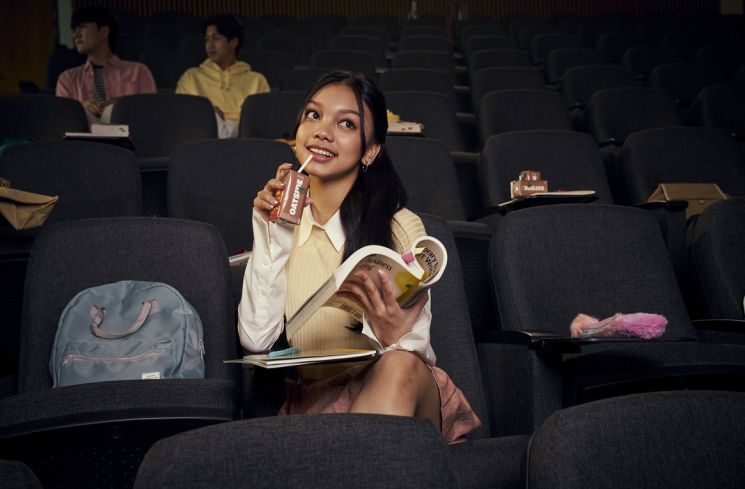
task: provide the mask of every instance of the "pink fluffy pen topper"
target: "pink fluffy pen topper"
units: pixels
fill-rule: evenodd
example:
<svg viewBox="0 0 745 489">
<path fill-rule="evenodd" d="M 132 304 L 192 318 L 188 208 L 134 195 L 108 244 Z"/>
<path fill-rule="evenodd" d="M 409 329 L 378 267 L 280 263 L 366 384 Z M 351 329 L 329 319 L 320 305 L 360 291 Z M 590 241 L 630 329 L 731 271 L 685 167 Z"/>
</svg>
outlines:
<svg viewBox="0 0 745 489">
<path fill-rule="evenodd" d="M 661 336 L 664 332 L 668 321 L 665 317 L 657 314 L 642 313 L 624 314 L 619 313 L 602 320 L 580 313 L 572 322 L 570 326 L 571 336 L 575 338 L 606 337 L 639 337 L 645 339 L 652 339 Z"/>
</svg>

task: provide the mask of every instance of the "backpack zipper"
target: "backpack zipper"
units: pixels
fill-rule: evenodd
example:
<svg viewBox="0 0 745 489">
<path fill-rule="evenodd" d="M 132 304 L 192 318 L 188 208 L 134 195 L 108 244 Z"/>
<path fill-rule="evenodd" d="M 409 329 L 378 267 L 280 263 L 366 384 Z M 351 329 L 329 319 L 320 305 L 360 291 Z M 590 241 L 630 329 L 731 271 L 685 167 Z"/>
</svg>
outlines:
<svg viewBox="0 0 745 489">
<path fill-rule="evenodd" d="M 63 358 L 62 367 L 68 367 L 72 361 L 85 361 L 89 360 L 96 361 L 132 361 L 141 359 L 149 356 L 167 353 L 168 350 L 164 348 L 158 348 L 132 356 L 122 357 L 98 357 L 79 354 L 68 354 Z"/>
</svg>

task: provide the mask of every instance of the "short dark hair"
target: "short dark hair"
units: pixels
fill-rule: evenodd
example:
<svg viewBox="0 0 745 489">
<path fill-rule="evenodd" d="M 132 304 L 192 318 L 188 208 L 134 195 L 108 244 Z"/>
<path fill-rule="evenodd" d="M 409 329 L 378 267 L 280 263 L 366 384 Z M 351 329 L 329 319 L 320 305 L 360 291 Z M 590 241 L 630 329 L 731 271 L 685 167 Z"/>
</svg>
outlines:
<svg viewBox="0 0 745 489">
<path fill-rule="evenodd" d="M 95 6 L 80 7 L 71 15 L 70 28 L 73 29 L 84 23 L 95 23 L 99 29 L 104 26 L 109 28 L 108 44 L 111 50 L 115 51 L 119 28 L 118 23 L 115 18 L 111 15 L 107 9 Z"/>
<path fill-rule="evenodd" d="M 226 14 L 216 14 L 208 17 L 202 22 L 201 29 L 202 33 L 205 34 L 207 29 L 210 25 L 214 25 L 219 33 L 227 38 L 229 41 L 235 38 L 239 39 L 236 49 L 236 54 L 240 49 L 244 40 L 243 28 L 234 15 Z"/>
</svg>

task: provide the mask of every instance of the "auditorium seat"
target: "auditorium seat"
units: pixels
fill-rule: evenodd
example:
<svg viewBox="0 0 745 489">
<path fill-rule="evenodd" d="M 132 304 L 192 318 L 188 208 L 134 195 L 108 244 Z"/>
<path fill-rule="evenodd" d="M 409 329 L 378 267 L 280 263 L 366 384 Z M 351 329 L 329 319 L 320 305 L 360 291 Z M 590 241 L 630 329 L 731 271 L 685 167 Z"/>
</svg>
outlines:
<svg viewBox="0 0 745 489">
<path fill-rule="evenodd" d="M 483 68 L 477 71 L 471 81 L 471 102 L 477 115 L 482 97 L 490 92 L 499 90 L 520 89 L 545 89 L 546 85 L 543 75 L 539 69 L 533 67 L 529 68 L 517 67 L 497 67 L 493 68 Z"/>
<path fill-rule="evenodd" d="M 445 72 L 449 74 L 453 80 L 454 85 L 456 81 L 455 63 L 452 55 L 436 51 L 426 50 L 410 50 L 412 51 L 397 52 L 394 56 L 391 62 L 391 69 L 433 69 Z"/>
<path fill-rule="evenodd" d="M 322 49 L 326 47 L 329 41 L 334 35 L 331 31 L 325 30 L 323 28 L 304 21 L 299 21 L 293 25 L 279 28 L 276 32 L 277 36 L 302 38 L 310 42 L 313 50 Z"/>
<path fill-rule="evenodd" d="M 320 67 L 338 70 L 346 70 L 354 72 L 362 73 L 373 79 L 377 79 L 377 72 L 374 55 L 364 51 L 349 49 L 328 48 L 314 51 L 310 57 L 308 64 L 312 67 Z"/>
<path fill-rule="evenodd" d="M 175 146 L 189 140 L 217 138 L 217 124 L 213 106 L 207 98 L 198 96 L 166 93 L 130 95 L 118 98 L 114 103 L 111 115 L 111 124 L 128 124 L 143 182 L 143 215 L 165 215 L 166 181 L 169 156 Z"/>
<path fill-rule="evenodd" d="M 509 36 L 513 38 L 517 39 L 520 31 L 523 27 L 536 24 L 540 24 L 544 21 L 535 15 L 519 14 L 508 14 L 503 21 L 503 25 Z"/>
<path fill-rule="evenodd" d="M 457 112 L 467 112 L 470 108 L 470 104 L 461 102 L 459 96 L 454 87 L 452 78 L 447 72 L 430 69 L 421 69 L 412 68 L 408 69 L 401 69 L 391 70 L 381 73 L 377 85 L 383 92 L 406 91 L 423 91 L 439 93 L 446 96 L 452 100 L 453 104 L 453 110 Z"/>
<path fill-rule="evenodd" d="M 373 37 L 383 41 L 387 51 L 390 50 L 394 37 L 393 33 L 387 29 L 379 26 L 369 25 L 350 25 L 339 30 L 338 35 L 345 36 L 358 36 Z"/>
<path fill-rule="evenodd" d="M 518 48 L 524 50 L 530 50 L 531 48 L 532 40 L 539 35 L 553 33 L 559 33 L 560 31 L 558 26 L 550 25 L 544 22 L 527 25 L 520 29 L 517 36 Z"/>
<path fill-rule="evenodd" d="M 294 131 L 305 96 L 305 91 L 283 91 L 257 94 L 246 97 L 241 109 L 241 115 L 239 129 L 239 137 L 243 138 L 288 139 L 294 139 Z"/>
<path fill-rule="evenodd" d="M 635 75 L 638 80 L 645 81 L 655 67 L 665 64 L 682 62 L 686 61 L 685 57 L 681 51 L 675 48 L 655 46 L 636 46 L 630 48 L 625 52 L 622 60 L 622 64 Z"/>
<path fill-rule="evenodd" d="M 554 205 L 529 208 L 509 213 L 500 221 L 498 231 L 492 237 L 492 277 L 502 330 L 478 343 L 484 379 L 497 372 L 511 379 L 509 383 L 487 380 L 486 391 L 492 415 L 492 431 L 507 434 L 537 429 L 551 413 L 563 407 L 630 393 L 666 390 L 713 388 L 724 390 L 741 390 L 745 376 L 745 349 L 742 345 L 701 343 L 686 311 L 658 224 L 648 211 L 624 206 L 592 205 Z M 618 313 L 661 313 L 667 320 L 667 326 L 659 341 L 628 340 L 569 340 L 569 325 L 578 314 L 583 313 L 602 319 Z"/>
<path fill-rule="evenodd" d="M 627 138 L 622 148 L 618 174 L 614 180 L 616 187 L 614 191 L 620 203 L 631 204 L 646 201 L 660 183 L 717 183 L 726 194 L 734 196 L 745 196 L 745 167 L 738 152 L 738 145 L 727 131 L 714 128 L 696 127 L 670 127 L 651 129 L 635 132 Z"/>
<path fill-rule="evenodd" d="M 699 65 L 713 77 L 718 80 L 725 81 L 729 81 L 733 79 L 737 72 L 745 63 L 745 56 L 737 43 L 737 45 L 728 43 L 717 43 L 717 44 L 705 46 L 698 50 L 694 59 Z"/>
<path fill-rule="evenodd" d="M 700 125 L 722 129 L 728 131 L 741 140 L 745 135 L 745 83 L 728 83 L 724 84 L 711 85 L 702 89 L 692 104 L 689 116 L 691 122 Z"/>
<path fill-rule="evenodd" d="M 711 74 L 703 69 L 696 62 L 679 62 L 659 65 L 653 69 L 649 76 L 648 82 L 650 86 L 663 89 L 671 93 L 679 107 L 684 108 L 688 108 L 693 102 L 700 91 L 705 87 L 715 83 L 715 80 L 711 78 Z"/>
<path fill-rule="evenodd" d="M 163 92 L 173 92 L 181 75 L 190 68 L 197 67 L 203 62 L 205 57 L 203 48 L 201 52 L 184 51 L 179 49 L 157 50 L 145 50 L 140 57 L 139 61 L 147 66 L 154 78 L 158 91 Z"/>
<path fill-rule="evenodd" d="M 617 150 L 628 136 L 637 131 L 659 127 L 683 126 L 683 119 L 672 95 L 661 89 L 642 87 L 617 87 L 604 89 L 594 92 L 587 106 L 586 118 L 589 131 L 595 138 L 599 146 L 608 150 L 608 154 L 612 160 Z"/>
<path fill-rule="evenodd" d="M 397 52 L 412 51 L 417 51 L 424 50 L 441 52 L 453 56 L 453 45 L 447 37 L 437 36 L 408 36 L 400 38 L 397 47 Z"/>
<path fill-rule="evenodd" d="M 567 103 L 574 126 L 578 130 L 587 131 L 586 108 L 593 94 L 602 89 L 633 86 L 635 82 L 633 74 L 624 67 L 608 65 L 594 65 L 590 66 L 580 66 L 572 68 L 566 71 L 560 85 L 561 90 Z"/>
<path fill-rule="evenodd" d="M 293 66 L 300 66 L 307 65 L 308 61 L 315 50 L 311 42 L 307 39 L 299 37 L 287 35 L 274 34 L 260 38 L 257 42 L 256 49 L 267 51 L 277 51 L 288 54 L 291 58 Z"/>
<path fill-rule="evenodd" d="M 286 71 L 280 75 L 278 87 L 280 91 L 295 91 L 306 92 L 324 75 L 329 72 L 328 68 L 303 67 Z"/>
<path fill-rule="evenodd" d="M 478 167 L 480 188 L 485 206 L 494 206 L 510 200 L 510 182 L 518 179 L 520 172 L 528 170 L 541 172 L 541 177 L 548 181 L 549 191 L 558 190 L 594 190 L 598 198 L 597 203 L 612 204 L 613 200 L 609 185 L 600 154 L 594 141 L 588 134 L 572 131 L 546 130 L 527 130 L 501 133 L 490 138 L 480 153 Z"/>
<path fill-rule="evenodd" d="M 161 93 L 159 94 L 140 94 L 124 96 L 117 99 L 112 109 L 111 120 L 112 124 L 125 124 L 129 126 L 130 134 L 141 169 L 160 168 L 167 167 L 167 160 L 173 148 L 178 144 L 192 140 L 214 138 L 218 136 L 214 111 L 208 98 L 190 95 Z"/>
<path fill-rule="evenodd" d="M 382 71 L 388 68 L 388 62 L 386 56 L 386 45 L 384 41 L 379 38 L 368 36 L 339 35 L 331 38 L 328 44 L 328 48 L 363 51 L 371 55 L 374 61 L 375 67 L 377 71 Z"/>
<path fill-rule="evenodd" d="M 235 419 L 239 413 L 237 372 L 222 361 L 238 354 L 235 332 L 235 315 L 230 305 L 227 253 L 217 230 L 209 224 L 164 218 L 122 217 L 70 221 L 45 227 L 33 244 L 24 291 L 24 309 L 17 394 L 0 399 L 0 458 L 21 459 L 33 469 L 45 487 L 81 487 L 86 480 L 90 486 L 131 487 L 139 460 L 150 445 L 159 438 L 197 427 Z M 52 388 L 49 361 L 60 315 L 68 302 L 84 288 L 122 280 L 140 280 L 164 282 L 176 288 L 197 310 L 204 328 L 205 378 L 117 381 L 99 382 Z"/>
<path fill-rule="evenodd" d="M 277 166 L 283 162 L 298 163 L 289 145 L 268 139 L 207 140 L 185 143 L 176 147 L 172 155 L 168 178 L 168 217 L 196 220 L 212 224 L 218 229 L 230 256 L 252 248 L 253 238 L 251 215 L 255 196 L 276 173 Z M 231 293 L 236 311 L 242 288 L 244 266 L 231 266 Z"/>
<path fill-rule="evenodd" d="M 182 37 L 179 46 L 179 50 L 189 52 L 193 52 L 203 54 L 205 51 L 205 43 L 204 36 L 200 33 L 190 33 L 192 34 L 187 34 Z M 241 47 L 245 47 L 245 45 Z"/>
<path fill-rule="evenodd" d="M 247 480 L 257 487 L 358 487 L 385 489 L 393 487 L 421 487 L 448 489 L 457 485 L 448 460 L 448 449 L 437 430 L 427 421 L 405 417 L 364 414 L 326 414 L 316 415 L 270 417 L 246 420 L 195 430 L 159 441 L 148 452 L 138 472 L 134 488 L 141 489 L 219 487 L 226 489 L 237 489 L 246 486 Z M 396 457 L 389 456 L 391 446 L 396 446 Z"/>
<path fill-rule="evenodd" d="M 556 84 L 560 82 L 568 69 L 578 66 L 599 65 L 608 64 L 601 52 L 592 49 L 584 48 L 574 48 L 573 47 L 553 49 L 548 55 L 545 67 L 546 75 L 546 79 L 549 84 Z"/>
<path fill-rule="evenodd" d="M 465 139 L 458 122 L 451 98 L 437 92 L 413 91 L 395 91 L 391 92 L 384 92 L 388 109 L 399 116 L 404 121 L 418 122 L 424 125 L 424 135 L 430 138 L 437 139 L 446 145 L 450 151 L 467 151 L 472 149 L 466 146 Z"/>
<path fill-rule="evenodd" d="M 742 244 L 745 240 L 745 198 L 739 197 L 711 204 L 698 217 L 694 224 L 689 250 L 695 275 L 701 315 L 705 318 L 738 320 L 733 325 L 733 329 L 740 333 L 738 337 L 745 337 L 745 286 L 745 259 L 742 252 Z M 718 342 L 730 340 L 733 335 L 717 338 Z"/>
<path fill-rule="evenodd" d="M 580 40 L 576 35 L 558 32 L 553 32 L 549 33 L 545 33 L 535 36 L 532 41 L 530 47 L 531 59 L 534 65 L 544 65 L 546 62 L 551 51 L 561 48 L 575 48 L 580 47 Z"/>
<path fill-rule="evenodd" d="M 572 125 L 562 96 L 558 93 L 550 90 L 521 89 L 495 91 L 491 92 L 482 97 L 478 116 L 479 136 L 481 144 L 485 144 L 490 136 L 510 131 L 518 131 L 538 129 L 572 130 Z"/>
<path fill-rule="evenodd" d="M 305 21 L 308 25 L 316 26 L 327 31 L 332 35 L 336 35 L 339 31 L 348 25 L 347 19 L 343 15 L 333 14 L 314 14 L 306 18 Z"/>
<path fill-rule="evenodd" d="M 509 37 L 503 27 L 496 24 L 492 18 L 475 20 L 470 18 L 456 22 L 456 32 L 459 46 L 462 52 L 467 41 L 470 37 L 483 35 Z"/>
<path fill-rule="evenodd" d="M 516 49 L 482 49 L 473 53 L 468 61 L 468 68 L 469 78 L 472 82 L 476 77 L 476 73 L 482 69 L 489 68 L 532 68 L 533 66 L 530 59 L 530 55 L 525 51 Z"/>
<path fill-rule="evenodd" d="M 367 14 L 358 19 L 351 27 L 359 26 L 379 28 L 389 33 L 391 41 L 397 41 L 399 32 L 398 19 L 392 15 L 380 14 Z"/>
<path fill-rule="evenodd" d="M 60 197 L 43 226 L 65 221 L 98 217 L 139 215 L 141 208 L 141 182 L 135 158 L 130 151 L 110 145 L 86 142 L 61 141 L 23 144 L 5 148 L 0 157 L 0 175 L 9 180 L 14 188 L 40 194 Z M 6 224 L 0 227 L 0 307 L 3 311 L 0 370 L 0 377 L 6 376 L 10 390 L 0 388 L 0 397 L 15 390 L 15 374 L 18 368 L 19 342 L 23 295 L 23 284 L 32 243 L 40 228 L 16 231 Z"/>
<path fill-rule="evenodd" d="M 727 132 L 715 129 L 692 127 L 671 127 L 644 130 L 631 134 L 621 148 L 619 161 L 610 170 L 614 194 L 618 203 L 633 205 L 646 202 L 660 183 L 716 183 L 724 193 L 734 196 L 745 196 L 745 173 L 736 143 Z M 651 210 L 660 220 L 668 248 L 669 255 L 677 276 L 682 293 L 692 313 L 697 301 L 686 251 L 686 238 L 690 221 L 683 210 L 670 212 Z"/>
<path fill-rule="evenodd" d="M 443 27 L 418 25 L 404 25 L 401 30 L 399 36 L 399 41 L 407 37 L 430 36 L 435 37 L 448 38 L 447 30 Z"/>
<path fill-rule="evenodd" d="M 254 49 L 242 49 L 237 55 L 238 59 L 246 62 L 251 66 L 252 70 L 260 73 L 265 76 L 272 90 L 276 89 L 279 86 L 281 75 L 287 71 L 293 69 L 293 60 L 291 55 L 287 53 L 278 51 Z"/>
<path fill-rule="evenodd" d="M 745 485 L 740 454 L 745 447 L 745 424 L 740 414 L 745 407 L 745 393 L 709 390 L 697 391 L 662 392 L 631 395 L 589 403 L 559 411 L 550 417 L 532 436 L 527 456 L 527 489 L 580 489 L 589 487 L 605 489 L 651 486 L 684 488 L 715 487 L 734 489 Z"/>
<path fill-rule="evenodd" d="M 631 32 L 608 32 L 600 35 L 597 40 L 596 49 L 602 52 L 605 56 L 608 62 L 612 64 L 621 64 L 625 53 L 630 48 L 643 45 L 644 41 L 639 34 Z"/>
<path fill-rule="evenodd" d="M 45 141 L 60 140 L 66 132 L 88 132 L 89 128 L 85 111 L 80 103 L 76 100 L 44 94 L 23 94 L 21 95 L 0 95 L 0 111 L 3 115 L 0 119 L 0 132 L 3 138 L 18 139 L 25 139 L 35 141 Z"/>
<path fill-rule="evenodd" d="M 474 35 L 467 38 L 466 43 L 462 49 L 466 64 L 470 65 L 470 60 L 475 53 L 482 50 L 491 49 L 518 49 L 517 43 L 513 38 L 502 35 Z"/>
<path fill-rule="evenodd" d="M 467 221 L 470 213 L 474 213 L 482 207 L 480 196 L 473 191 L 470 171 L 475 175 L 475 169 L 470 166 L 455 165 L 451 154 L 442 142 L 430 138 L 389 136 L 385 145 L 395 167 L 403 182 L 408 196 L 407 207 L 414 211 L 435 215 L 446 220 L 454 235 L 464 275 L 470 278 L 464 283 L 472 325 L 475 331 L 494 326 L 494 313 L 488 293 L 487 252 L 491 231 L 485 223 Z"/>
</svg>

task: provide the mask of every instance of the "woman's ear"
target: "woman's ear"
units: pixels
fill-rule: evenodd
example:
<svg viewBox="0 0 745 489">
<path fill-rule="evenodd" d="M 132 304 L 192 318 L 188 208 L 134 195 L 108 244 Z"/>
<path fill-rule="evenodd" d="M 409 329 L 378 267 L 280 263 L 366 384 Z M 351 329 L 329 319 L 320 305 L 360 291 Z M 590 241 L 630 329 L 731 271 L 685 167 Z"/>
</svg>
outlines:
<svg viewBox="0 0 745 489">
<path fill-rule="evenodd" d="M 362 158 L 362 165 L 368 166 L 374 162 L 378 155 L 381 149 L 380 143 L 371 143 L 368 147 L 364 154 Z"/>
</svg>

